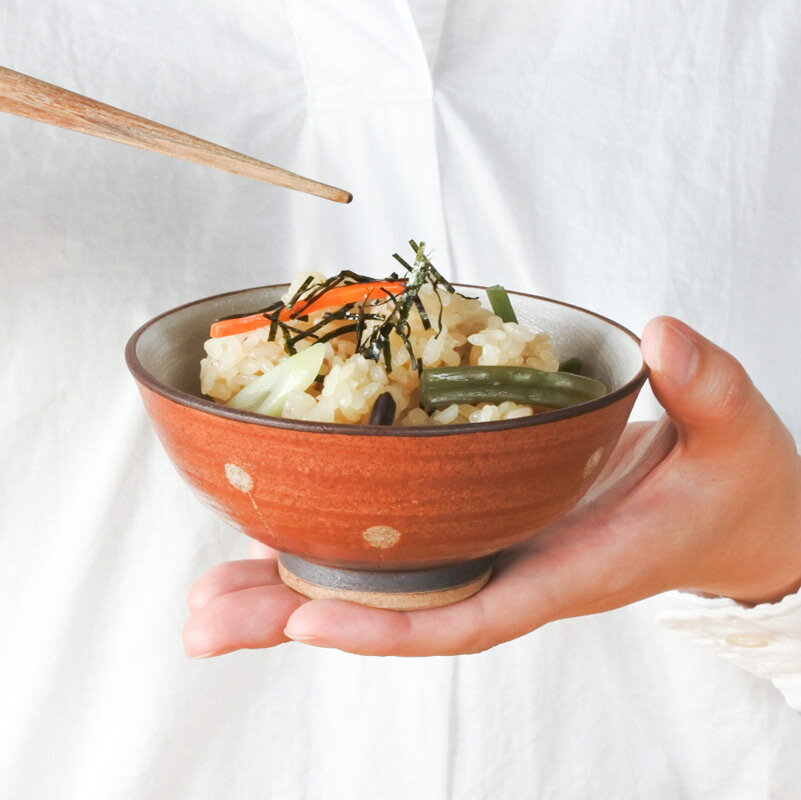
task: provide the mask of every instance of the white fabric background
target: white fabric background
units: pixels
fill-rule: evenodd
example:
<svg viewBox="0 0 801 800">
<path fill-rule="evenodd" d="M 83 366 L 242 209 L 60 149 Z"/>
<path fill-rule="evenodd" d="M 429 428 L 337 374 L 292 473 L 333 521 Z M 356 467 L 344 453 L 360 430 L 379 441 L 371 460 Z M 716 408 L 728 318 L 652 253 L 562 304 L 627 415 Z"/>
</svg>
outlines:
<svg viewBox="0 0 801 800">
<path fill-rule="evenodd" d="M 563 621 L 479 656 L 412 660 L 363 658 L 294 645 L 193 663 L 184 658 L 180 641 L 186 589 L 205 568 L 245 553 L 245 540 L 201 507 L 173 471 L 150 429 L 121 355 L 128 335 L 143 321 L 174 305 L 221 291 L 281 281 L 294 269 L 392 271 L 390 255 L 412 237 L 425 239 L 445 273 L 464 281 L 495 282 L 585 305 L 638 330 L 657 312 L 678 315 L 739 357 L 797 437 L 801 438 L 798 361 L 801 229 L 801 9 L 796 2 L 525 0 L 500 4 L 470 0 L 286 0 L 142 0 L 5 0 L 0 7 L 0 63 L 353 191 L 348 208 L 4 115 L 0 120 L 0 326 L 4 382 L 0 420 L 0 609 L 0 797 L 17 799 L 427 798 L 796 798 L 801 796 L 801 718 L 771 685 L 655 624 L 654 615 L 673 601 L 669 595 L 594 618 Z M 638 416 L 655 414 L 653 399 L 643 398 Z"/>
</svg>

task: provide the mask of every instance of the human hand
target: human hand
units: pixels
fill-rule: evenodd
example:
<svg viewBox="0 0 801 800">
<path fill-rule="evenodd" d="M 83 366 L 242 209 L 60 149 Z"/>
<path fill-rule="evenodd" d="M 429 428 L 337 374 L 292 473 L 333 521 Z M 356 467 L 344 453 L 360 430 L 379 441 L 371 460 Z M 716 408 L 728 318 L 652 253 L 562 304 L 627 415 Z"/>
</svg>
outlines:
<svg viewBox="0 0 801 800">
<path fill-rule="evenodd" d="M 801 587 L 801 463 L 792 437 L 733 357 L 676 320 L 658 317 L 645 328 L 642 347 L 656 395 L 671 421 L 630 425 L 587 500 L 557 523 L 499 557 L 491 583 L 473 597 L 449 606 L 408 613 L 369 608 L 335 600 L 309 601 L 284 586 L 278 578 L 275 557 L 227 563 L 214 568 L 196 583 L 189 595 L 191 617 L 183 634 L 188 655 L 216 655 L 242 648 L 268 647 L 291 639 L 362 654 L 419 656 L 478 652 L 517 637 L 557 619 L 606 611 L 676 587 L 735 598 L 745 603 L 772 602 Z"/>
</svg>

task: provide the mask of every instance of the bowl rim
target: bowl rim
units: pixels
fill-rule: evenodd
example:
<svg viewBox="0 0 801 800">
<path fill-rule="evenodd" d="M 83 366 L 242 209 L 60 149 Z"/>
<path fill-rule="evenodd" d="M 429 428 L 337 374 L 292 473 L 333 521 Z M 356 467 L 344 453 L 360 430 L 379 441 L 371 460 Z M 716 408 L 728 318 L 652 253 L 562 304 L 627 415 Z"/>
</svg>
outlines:
<svg viewBox="0 0 801 800">
<path fill-rule="evenodd" d="M 157 379 L 144 368 L 136 353 L 137 344 L 145 331 L 166 317 L 192 306 L 245 292 L 286 288 L 289 284 L 284 283 L 238 289 L 194 300 L 164 311 L 141 325 L 130 337 L 125 348 L 126 363 L 135 380 L 144 387 L 178 404 L 198 411 L 248 424 L 322 434 L 405 437 L 424 437 L 487 433 L 497 431 L 538 426 L 582 415 L 605 407 L 640 389 L 649 375 L 649 370 L 644 360 L 636 375 L 619 388 L 598 398 L 561 409 L 542 412 L 526 417 L 478 423 L 462 423 L 453 425 L 393 426 L 350 423 L 334 423 L 310 421 L 268 416 L 224 406 L 206 398 L 176 389 Z M 589 309 L 552 298 L 506 289 L 509 294 L 543 301 L 589 314 L 622 331 L 639 347 L 640 338 L 622 324 Z M 456 288 L 486 290 L 486 286 L 455 283 Z"/>
</svg>

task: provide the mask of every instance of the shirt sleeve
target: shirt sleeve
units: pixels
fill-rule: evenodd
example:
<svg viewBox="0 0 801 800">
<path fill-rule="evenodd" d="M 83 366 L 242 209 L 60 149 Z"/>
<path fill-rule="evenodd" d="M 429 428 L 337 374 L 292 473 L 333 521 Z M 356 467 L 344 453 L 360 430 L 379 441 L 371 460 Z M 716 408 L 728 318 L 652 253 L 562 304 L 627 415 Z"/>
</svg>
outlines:
<svg viewBox="0 0 801 800">
<path fill-rule="evenodd" d="M 775 603 L 747 607 L 727 598 L 705 598 L 694 594 L 679 592 L 671 593 L 669 605 L 658 613 L 658 620 L 664 627 L 681 632 L 705 648 L 757 675 L 773 682 L 793 709 L 801 711 L 801 590 Z"/>
</svg>

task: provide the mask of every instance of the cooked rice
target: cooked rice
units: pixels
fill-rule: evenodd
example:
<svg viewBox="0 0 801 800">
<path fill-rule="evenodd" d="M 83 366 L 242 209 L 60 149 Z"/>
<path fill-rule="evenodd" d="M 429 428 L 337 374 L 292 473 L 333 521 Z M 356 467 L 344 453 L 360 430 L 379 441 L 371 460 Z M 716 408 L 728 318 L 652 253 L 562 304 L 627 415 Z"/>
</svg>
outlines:
<svg viewBox="0 0 801 800">
<path fill-rule="evenodd" d="M 418 372 L 411 366 L 409 354 L 397 334 L 391 334 L 392 370 L 388 376 L 384 365 L 356 353 L 355 333 L 328 340 L 322 372 L 325 377 L 321 388 L 316 385 L 304 392 L 294 392 L 288 398 L 282 412 L 283 417 L 322 422 L 367 423 L 374 401 L 387 390 L 396 401 L 396 423 L 404 425 L 442 425 L 493 421 L 528 416 L 534 413 L 531 406 L 507 402 L 498 404 L 452 405 L 429 414 L 418 405 Z M 424 368 L 465 365 L 524 365 L 555 372 L 559 363 L 548 335 L 531 331 L 518 323 L 505 323 L 476 299 L 470 299 L 424 284 L 419 294 L 434 329 L 425 330 L 418 313 L 411 314 L 409 339 Z M 207 355 L 201 362 L 201 391 L 221 403 L 229 400 L 244 386 L 286 358 L 280 330 L 273 341 L 268 341 L 269 325 L 250 332 L 206 340 L 204 347 Z M 311 273 L 317 281 L 323 279 L 322 273 L 298 272 L 283 299 L 286 303 Z M 292 321 L 296 328 L 309 328 L 327 312 L 323 310 L 310 315 L 307 322 Z M 301 340 L 296 347 L 301 350 L 313 344 L 312 340 Z M 441 303 L 441 328 L 437 334 Z"/>
</svg>

